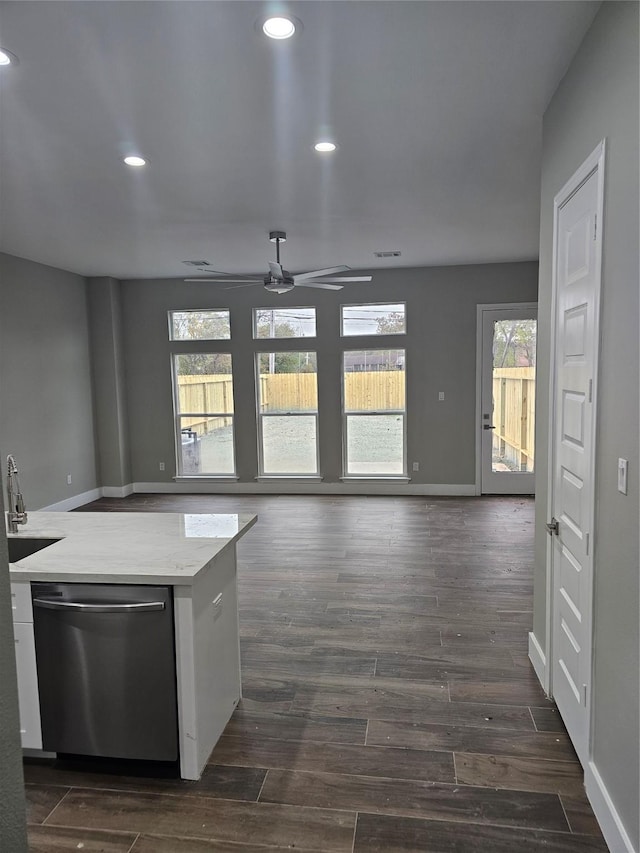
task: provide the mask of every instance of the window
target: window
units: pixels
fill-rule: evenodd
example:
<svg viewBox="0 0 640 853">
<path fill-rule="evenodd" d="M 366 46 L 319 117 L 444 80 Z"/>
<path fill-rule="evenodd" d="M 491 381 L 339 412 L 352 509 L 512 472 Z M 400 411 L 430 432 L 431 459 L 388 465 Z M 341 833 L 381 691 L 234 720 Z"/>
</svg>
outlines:
<svg viewBox="0 0 640 853">
<path fill-rule="evenodd" d="M 254 309 L 253 315 L 254 329 L 254 338 L 263 338 L 267 339 L 284 338 L 316 337 L 316 323 L 315 308 L 309 308 L 276 308 Z"/>
<path fill-rule="evenodd" d="M 343 406 L 344 470 L 346 476 L 406 476 L 405 427 L 405 349 L 377 349 L 349 351 L 344 352 L 343 369 Z"/>
<path fill-rule="evenodd" d="M 230 311 L 226 310 L 169 311 L 169 331 L 171 340 L 223 340 L 230 339 Z"/>
<path fill-rule="evenodd" d="M 265 476 L 276 475 L 317 475 L 319 470 L 318 459 L 318 417 L 316 352 L 259 352 L 256 357 L 260 463 L 260 473 Z"/>
<path fill-rule="evenodd" d="M 395 303 L 393 304 L 378 304 L 346 305 L 341 307 L 341 336 L 406 334 L 406 303 Z"/>
<path fill-rule="evenodd" d="M 191 353 L 173 355 L 176 428 L 176 449 L 178 474 L 182 476 L 197 475 L 235 475 L 235 464 L 233 418 L 234 411 L 231 355 L 226 353 Z"/>
</svg>

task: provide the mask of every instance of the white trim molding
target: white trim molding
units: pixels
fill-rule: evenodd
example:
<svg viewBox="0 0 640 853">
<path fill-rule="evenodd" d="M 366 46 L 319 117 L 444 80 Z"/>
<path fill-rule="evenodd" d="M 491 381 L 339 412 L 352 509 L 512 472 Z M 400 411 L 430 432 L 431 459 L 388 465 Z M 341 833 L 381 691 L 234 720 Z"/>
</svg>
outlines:
<svg viewBox="0 0 640 853">
<path fill-rule="evenodd" d="M 344 482 L 337 483 L 301 482 L 284 477 L 281 481 L 233 483 L 221 483 L 216 481 L 196 480 L 188 482 L 137 482 L 133 484 L 133 493 L 206 494 L 284 494 L 349 495 L 432 496 L 475 496 L 475 484 L 414 484 L 374 481 Z"/>
<path fill-rule="evenodd" d="M 102 497 L 113 498 L 123 498 L 133 494 L 133 484 L 130 483 L 124 486 L 104 486 L 102 489 Z"/>
<path fill-rule="evenodd" d="M 103 489 L 96 488 L 63 500 L 47 506 L 42 507 L 37 511 L 62 512 L 69 511 L 96 500 L 103 496 Z"/>
<path fill-rule="evenodd" d="M 546 656 L 538 640 L 533 632 L 529 632 L 528 639 L 528 655 L 537 676 L 546 694 L 549 695 L 549 673 Z"/>
<path fill-rule="evenodd" d="M 589 761 L 585 769 L 585 783 L 586 793 L 607 844 L 612 853 L 637 853 L 616 809 L 614 803 L 596 766 L 593 761 Z"/>
</svg>

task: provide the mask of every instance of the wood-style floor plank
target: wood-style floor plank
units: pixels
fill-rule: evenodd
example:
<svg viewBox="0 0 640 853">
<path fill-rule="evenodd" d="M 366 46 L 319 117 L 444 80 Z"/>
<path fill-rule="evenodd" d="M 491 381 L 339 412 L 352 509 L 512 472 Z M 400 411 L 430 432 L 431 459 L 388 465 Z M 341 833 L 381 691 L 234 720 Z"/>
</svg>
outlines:
<svg viewBox="0 0 640 853">
<path fill-rule="evenodd" d="M 481 785 L 511 789 L 558 793 L 578 797 L 583 791 L 583 775 L 581 766 L 573 761 L 561 761 L 545 759 L 459 753 L 455 753 L 456 770 L 457 780 L 464 784 Z"/>
<path fill-rule="evenodd" d="M 77 851 L 84 853 L 129 853 L 137 837 L 136 833 L 119 833 L 92 829 L 29 825 L 28 830 L 29 853 L 69 853 Z M 178 853 L 179 848 L 173 847 L 173 853 Z"/>
<path fill-rule="evenodd" d="M 348 808 L 361 812 L 443 819 L 457 821 L 543 829 L 568 832 L 569 826 L 558 797 L 554 795 L 516 792 L 459 785 L 448 785 L 393 778 L 379 778 L 331 773 L 270 770 L 259 799 L 263 801 L 329 808 Z"/>
<path fill-rule="evenodd" d="M 69 791 L 69 787 L 61 787 L 57 785 L 37 784 L 25 784 L 25 793 L 27 812 L 27 819 L 29 823 L 36 824 L 43 823 L 46 819 L 66 795 Z"/>
<path fill-rule="evenodd" d="M 85 849 L 115 853 L 133 837 L 132 853 L 253 853 L 297 849 L 311 853 L 535 853 L 604 853 L 606 847 L 583 790 L 581 769 L 554 703 L 545 698 L 528 658 L 528 632 L 531 628 L 534 506 L 530 498 L 456 498 L 327 496 L 135 495 L 125 499 L 103 499 L 82 509 L 116 511 L 257 513 L 260 521 L 238 544 L 238 586 L 244 695 L 199 783 L 129 774 L 112 767 L 106 774 L 58 761 L 24 766 L 31 793 L 31 831 L 39 852 Z"/>
<path fill-rule="evenodd" d="M 359 814 L 353 853 L 453 853 L 532 853 L 608 853 L 606 844 L 600 839 L 587 836 L 505 827 L 474 825 L 450 822 L 365 814 Z"/>
<path fill-rule="evenodd" d="M 47 820 L 47 825 L 89 828 L 104 828 L 114 831 L 193 837 L 228 842 L 236 840 L 279 847 L 293 847 L 305 851 L 319 848 L 337 853 L 347 853 L 351 850 L 355 820 L 354 812 L 301 807 L 160 794 L 147 794 L 84 789 L 73 789 Z"/>
<path fill-rule="evenodd" d="M 297 742 L 290 740 L 266 739 L 260 735 L 247 735 L 241 738 L 223 736 L 214 749 L 210 759 L 211 763 L 313 771 L 329 773 L 350 774 L 445 782 L 455 782 L 454 766 L 452 753 L 347 744 L 308 742 Z"/>
<path fill-rule="evenodd" d="M 479 727 L 447 726 L 425 723 L 408 723 L 370 720 L 367 732 L 367 744 L 385 746 L 406 747 L 415 749 L 452 751 L 456 753 L 477 753 L 498 756 L 502 755 L 577 762 L 577 756 L 566 733 L 558 733 L 487 730 Z"/>
</svg>

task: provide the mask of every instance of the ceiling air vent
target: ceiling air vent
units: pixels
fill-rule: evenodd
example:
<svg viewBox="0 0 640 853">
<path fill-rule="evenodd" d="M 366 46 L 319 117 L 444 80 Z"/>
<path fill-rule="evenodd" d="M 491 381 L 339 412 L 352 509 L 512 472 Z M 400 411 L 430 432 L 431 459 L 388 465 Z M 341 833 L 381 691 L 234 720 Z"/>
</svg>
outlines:
<svg viewBox="0 0 640 853">
<path fill-rule="evenodd" d="M 382 258 L 401 257 L 401 251 L 381 251 L 379 252 L 374 252 L 374 256 L 378 258 Z"/>
<path fill-rule="evenodd" d="M 206 267 L 210 266 L 210 262 L 203 260 L 186 260 L 182 263 L 194 267 Z"/>
</svg>

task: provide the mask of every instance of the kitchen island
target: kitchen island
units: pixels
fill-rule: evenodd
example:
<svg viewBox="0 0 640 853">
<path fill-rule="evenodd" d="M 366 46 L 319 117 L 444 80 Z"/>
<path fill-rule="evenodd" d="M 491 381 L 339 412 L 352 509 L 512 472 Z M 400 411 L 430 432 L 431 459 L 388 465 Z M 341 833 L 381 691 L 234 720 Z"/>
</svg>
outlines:
<svg viewBox="0 0 640 853">
<path fill-rule="evenodd" d="M 42 748 L 33 628 L 31 583 L 41 581 L 76 583 L 165 585 L 173 588 L 180 775 L 186 779 L 198 779 L 211 752 L 241 697 L 239 638 L 236 581 L 236 542 L 256 523 L 256 515 L 221 514 L 84 512 L 78 513 L 31 512 L 26 526 L 9 536 L 10 573 L 18 665 L 20 712 L 24 747 Z M 11 550 L 26 547 L 29 540 L 56 540 L 32 555 L 11 557 Z"/>
</svg>

